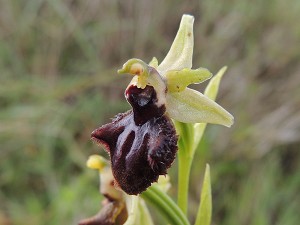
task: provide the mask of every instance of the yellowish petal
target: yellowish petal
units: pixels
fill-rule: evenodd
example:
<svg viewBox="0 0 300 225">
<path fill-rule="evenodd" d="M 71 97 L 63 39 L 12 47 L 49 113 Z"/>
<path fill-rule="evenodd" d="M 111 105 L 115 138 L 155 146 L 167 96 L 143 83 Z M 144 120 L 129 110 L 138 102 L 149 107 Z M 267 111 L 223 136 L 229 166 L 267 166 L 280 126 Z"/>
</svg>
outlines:
<svg viewBox="0 0 300 225">
<path fill-rule="evenodd" d="M 180 92 L 184 90 L 188 85 L 196 83 L 200 83 L 212 77 L 212 74 L 207 69 L 203 68 L 199 68 L 194 70 L 186 68 L 185 69 L 178 71 L 167 71 L 165 75 L 167 82 L 168 91 L 171 92 Z"/>
</svg>

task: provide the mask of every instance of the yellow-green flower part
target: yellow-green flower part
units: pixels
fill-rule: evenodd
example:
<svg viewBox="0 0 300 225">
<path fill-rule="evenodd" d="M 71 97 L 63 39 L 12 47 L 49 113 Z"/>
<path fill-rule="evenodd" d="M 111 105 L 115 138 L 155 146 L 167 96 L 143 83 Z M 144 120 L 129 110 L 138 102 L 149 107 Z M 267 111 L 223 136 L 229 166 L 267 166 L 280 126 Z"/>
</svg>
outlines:
<svg viewBox="0 0 300 225">
<path fill-rule="evenodd" d="M 148 64 L 139 59 L 129 59 L 118 72 L 121 74 L 130 74 L 134 76 L 129 86 L 133 85 L 143 89 L 148 85 L 153 86 L 158 96 L 158 100 L 157 105 L 160 106 L 164 104 L 166 106 L 167 114 L 174 120 L 186 123 L 210 123 L 223 125 L 229 127 L 233 124 L 234 119 L 232 115 L 214 101 L 197 91 L 186 87 L 191 84 L 200 83 L 211 78 L 212 74 L 205 68 L 192 69 L 192 61 L 194 40 L 193 37 L 193 27 L 194 17 L 190 15 L 183 15 L 178 32 L 172 45 L 170 50 L 164 60 L 159 64 L 155 56 L 149 64 Z"/>
</svg>

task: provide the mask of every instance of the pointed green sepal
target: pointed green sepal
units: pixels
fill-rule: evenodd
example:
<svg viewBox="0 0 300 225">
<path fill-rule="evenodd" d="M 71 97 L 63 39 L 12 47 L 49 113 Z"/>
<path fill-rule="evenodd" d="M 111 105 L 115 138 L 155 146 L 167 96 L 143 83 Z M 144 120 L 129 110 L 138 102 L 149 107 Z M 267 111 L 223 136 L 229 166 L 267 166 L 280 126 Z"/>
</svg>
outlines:
<svg viewBox="0 0 300 225">
<path fill-rule="evenodd" d="M 209 164 L 206 164 L 206 166 L 203 184 L 202 187 L 200 205 L 198 211 L 196 220 L 195 225 L 209 225 L 211 224 L 212 206 L 211 184 L 210 179 L 210 169 Z"/>
<path fill-rule="evenodd" d="M 167 82 L 168 91 L 171 92 L 180 92 L 184 90 L 188 85 L 196 83 L 200 83 L 212 77 L 212 74 L 207 69 L 203 68 L 199 68 L 194 70 L 186 68 L 185 69 L 178 71 L 167 71 L 165 75 Z"/>
<path fill-rule="evenodd" d="M 199 92 L 188 88 L 183 91 L 178 93 L 174 92 L 167 95 L 166 107 L 170 117 L 178 121 L 186 123 L 210 123 L 223 125 L 229 127 L 233 124 L 233 116 L 224 109 L 219 105 L 210 99 Z"/>
<path fill-rule="evenodd" d="M 157 68 L 161 75 L 163 75 L 169 70 L 181 70 L 185 68 L 191 68 L 192 66 L 193 44 L 194 46 L 193 29 L 194 17 L 190 15 L 183 15 L 183 16 L 180 23 L 179 29 L 171 47 L 166 57 L 165 58 Z"/>
</svg>

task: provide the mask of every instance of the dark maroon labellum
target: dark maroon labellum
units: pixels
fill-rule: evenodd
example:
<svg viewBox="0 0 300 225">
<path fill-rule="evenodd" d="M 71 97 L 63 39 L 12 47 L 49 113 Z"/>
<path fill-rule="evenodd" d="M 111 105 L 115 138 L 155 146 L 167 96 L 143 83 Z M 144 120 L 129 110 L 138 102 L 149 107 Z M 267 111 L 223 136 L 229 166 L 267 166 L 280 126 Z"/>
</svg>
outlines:
<svg viewBox="0 0 300 225">
<path fill-rule="evenodd" d="M 112 170 L 114 177 L 118 185 L 128 194 L 138 194 L 145 190 L 154 182 L 158 180 L 159 175 L 167 174 L 167 170 L 171 165 L 175 158 L 177 150 L 177 136 L 172 121 L 165 114 L 165 106 L 157 107 L 157 96 L 153 87 L 147 85 L 145 89 L 138 88 L 135 86 L 130 86 L 126 91 L 125 95 L 128 101 L 131 105 L 133 109 L 122 114 L 118 114 L 113 121 L 93 131 L 91 135 L 93 140 L 103 145 L 110 154 Z"/>
</svg>

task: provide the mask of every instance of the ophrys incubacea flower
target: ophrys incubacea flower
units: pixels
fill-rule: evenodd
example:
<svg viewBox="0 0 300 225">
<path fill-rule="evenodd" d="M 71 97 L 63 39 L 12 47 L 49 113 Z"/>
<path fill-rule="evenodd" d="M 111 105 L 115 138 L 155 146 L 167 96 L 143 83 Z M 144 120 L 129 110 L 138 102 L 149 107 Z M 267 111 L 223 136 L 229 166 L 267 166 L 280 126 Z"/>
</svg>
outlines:
<svg viewBox="0 0 300 225">
<path fill-rule="evenodd" d="M 210 99 L 199 92 L 189 88 L 187 86 L 193 83 L 199 83 L 211 78 L 212 74 L 205 68 L 192 69 L 193 39 L 193 25 L 194 17 L 185 14 L 182 18 L 179 30 L 169 52 L 160 65 L 155 57 L 149 64 L 137 59 L 129 59 L 118 72 L 121 74 L 129 74 L 134 76 L 132 80 L 125 91 L 125 97 L 133 109 L 127 112 L 119 114 L 109 123 L 95 130 L 91 135 L 93 140 L 102 145 L 110 155 L 112 170 L 116 185 L 129 194 L 139 194 L 157 180 L 159 176 L 167 173 L 167 170 L 171 165 L 175 158 L 177 150 L 177 135 L 171 118 L 184 123 L 210 123 L 219 124 L 230 127 L 233 122 L 233 116 L 215 102 Z"/>
</svg>

